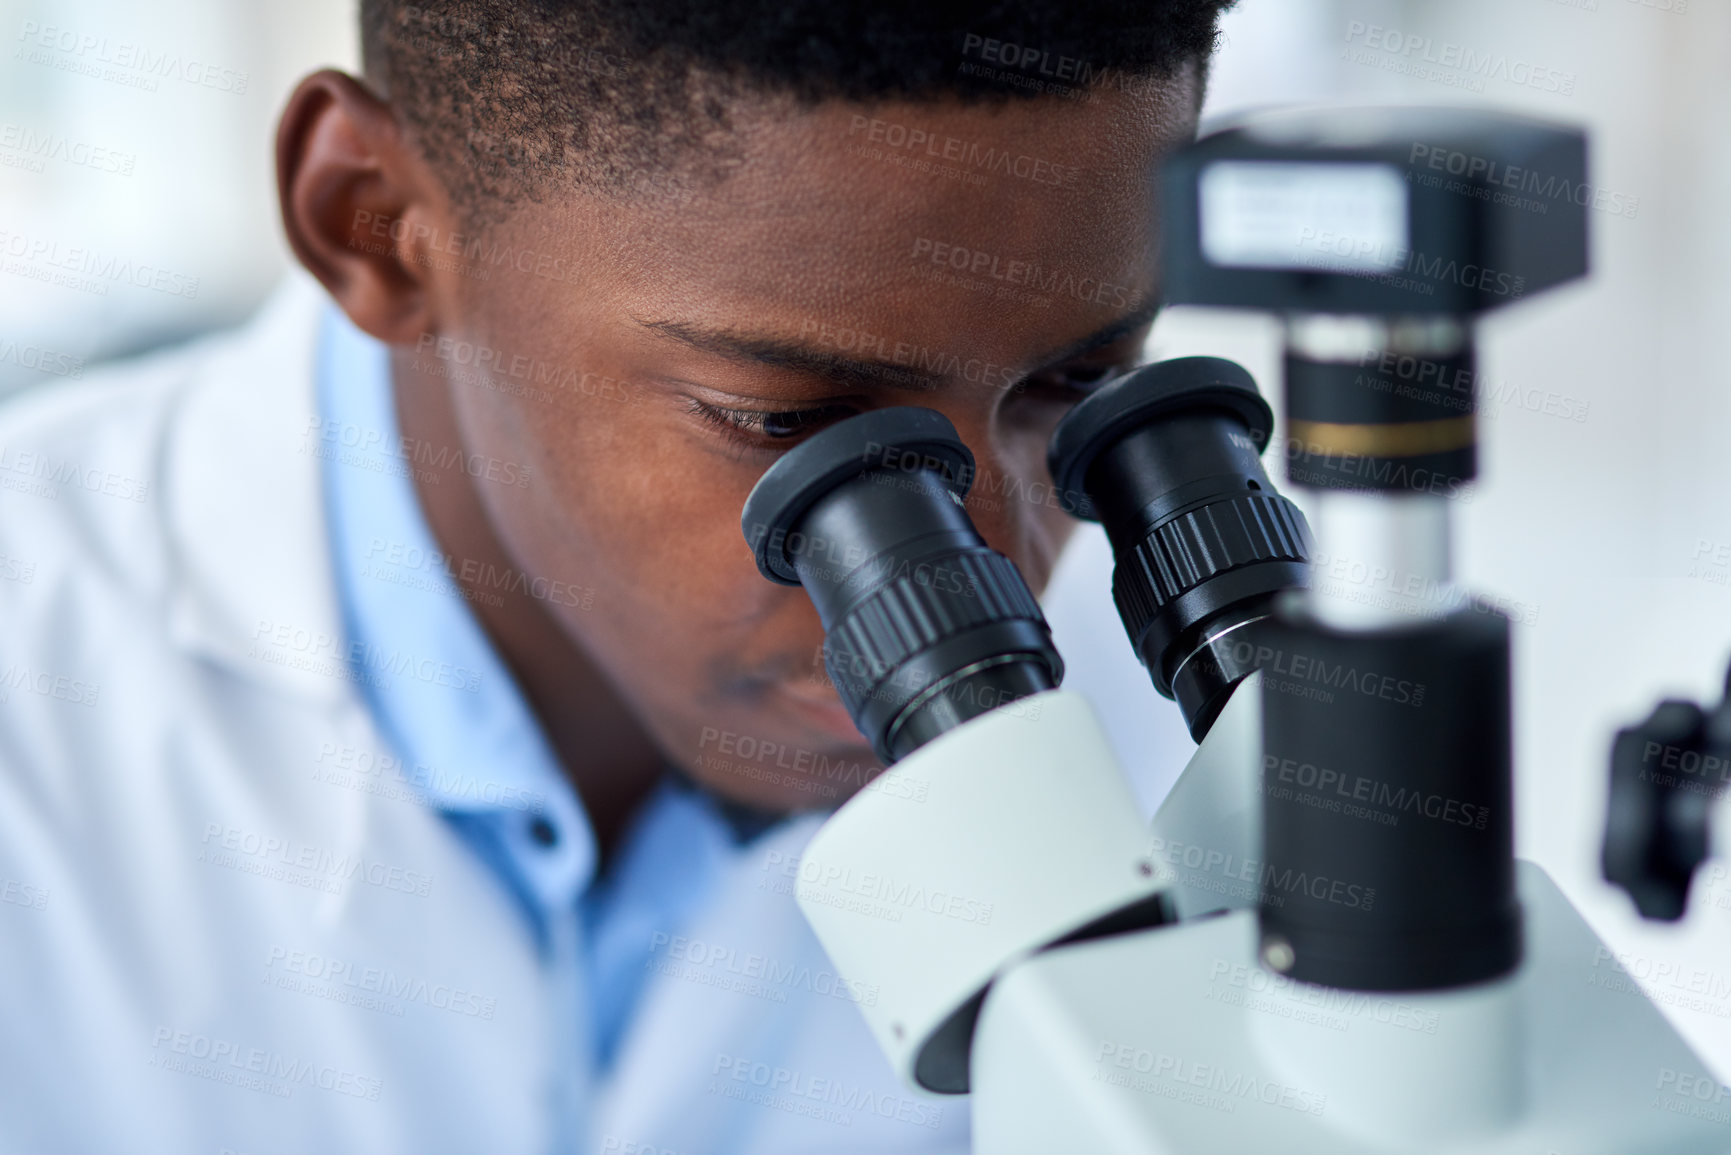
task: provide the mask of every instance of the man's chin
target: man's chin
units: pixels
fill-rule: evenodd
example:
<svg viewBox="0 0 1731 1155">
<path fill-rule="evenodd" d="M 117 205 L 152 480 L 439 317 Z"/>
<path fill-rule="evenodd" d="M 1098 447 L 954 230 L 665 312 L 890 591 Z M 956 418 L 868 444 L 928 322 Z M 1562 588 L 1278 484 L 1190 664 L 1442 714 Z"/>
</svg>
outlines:
<svg viewBox="0 0 1731 1155">
<path fill-rule="evenodd" d="M 873 752 L 833 693 L 816 686 L 791 690 L 779 685 L 757 699 L 736 727 L 704 726 L 691 775 L 721 797 L 754 808 L 788 812 L 837 807 L 884 771 Z"/>
</svg>

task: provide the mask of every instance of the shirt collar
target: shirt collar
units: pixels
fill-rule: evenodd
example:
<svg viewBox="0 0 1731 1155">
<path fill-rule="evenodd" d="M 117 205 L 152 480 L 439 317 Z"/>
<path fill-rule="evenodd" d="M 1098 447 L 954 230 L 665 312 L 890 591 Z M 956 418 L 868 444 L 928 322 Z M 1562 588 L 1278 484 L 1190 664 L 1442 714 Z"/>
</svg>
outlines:
<svg viewBox="0 0 1731 1155">
<path fill-rule="evenodd" d="M 414 485 L 418 443 L 402 438 L 396 418 L 387 347 L 358 330 L 338 309 L 330 307 L 321 326 L 317 371 L 319 410 L 316 427 L 349 668 L 382 733 L 429 804 L 461 820 L 458 826 L 471 834 L 482 826 L 512 886 L 544 911 L 570 906 L 594 876 L 598 851 L 588 817 L 511 674 L 485 634 L 455 577 L 463 562 L 443 554 L 423 514 Z"/>
</svg>

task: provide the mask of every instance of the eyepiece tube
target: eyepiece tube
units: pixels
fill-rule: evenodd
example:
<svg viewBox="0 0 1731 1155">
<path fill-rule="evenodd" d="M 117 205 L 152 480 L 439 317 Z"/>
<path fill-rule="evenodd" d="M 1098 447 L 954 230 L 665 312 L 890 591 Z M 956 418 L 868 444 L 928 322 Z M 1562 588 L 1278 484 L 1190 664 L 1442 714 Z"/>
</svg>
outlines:
<svg viewBox="0 0 1731 1155">
<path fill-rule="evenodd" d="M 1070 412 L 1054 433 L 1048 457 L 1055 484 L 1078 516 L 1101 522 L 1115 551 L 1114 597 L 1128 635 L 1159 693 L 1177 700 L 1193 736 L 1200 743 L 1238 682 L 1256 668 L 1255 626 L 1268 614 L 1272 597 L 1284 589 L 1309 583 L 1310 532 L 1301 511 L 1276 491 L 1259 459 L 1273 425 L 1272 413 L 1247 372 L 1231 361 L 1192 356 L 1149 365 L 1111 381 Z"/>
<path fill-rule="evenodd" d="M 746 501 L 741 525 L 765 578 L 803 586 L 825 624 L 825 666 L 850 714 L 886 766 L 969 719 L 1059 685 L 1064 669 L 1036 600 L 1013 563 L 986 545 L 962 504 L 973 480 L 974 460 L 948 420 L 931 409 L 902 407 L 870 411 L 826 429 L 786 454 L 766 472 Z"/>
</svg>

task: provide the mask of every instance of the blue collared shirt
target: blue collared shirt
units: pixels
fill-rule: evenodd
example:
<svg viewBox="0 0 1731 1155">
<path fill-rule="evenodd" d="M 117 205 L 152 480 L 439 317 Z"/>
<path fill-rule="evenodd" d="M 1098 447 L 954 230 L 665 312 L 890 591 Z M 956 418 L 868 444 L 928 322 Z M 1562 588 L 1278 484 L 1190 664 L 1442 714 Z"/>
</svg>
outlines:
<svg viewBox="0 0 1731 1155">
<path fill-rule="evenodd" d="M 738 845 L 760 830 L 670 774 L 639 811 L 605 876 L 597 879 L 598 846 L 585 810 L 509 671 L 485 634 L 456 578 L 465 560 L 443 553 L 420 508 L 412 473 L 440 451 L 400 437 L 386 347 L 363 333 L 333 306 L 321 326 L 317 389 L 324 436 L 336 449 L 323 460 L 324 483 L 338 593 L 358 683 L 379 728 L 430 805 L 439 809 L 518 901 L 550 966 L 562 970 L 571 1001 L 573 1086 L 609 1063 L 630 1015 L 644 973 L 643 960 L 653 930 L 683 924 L 709 898 L 716 871 Z"/>
</svg>

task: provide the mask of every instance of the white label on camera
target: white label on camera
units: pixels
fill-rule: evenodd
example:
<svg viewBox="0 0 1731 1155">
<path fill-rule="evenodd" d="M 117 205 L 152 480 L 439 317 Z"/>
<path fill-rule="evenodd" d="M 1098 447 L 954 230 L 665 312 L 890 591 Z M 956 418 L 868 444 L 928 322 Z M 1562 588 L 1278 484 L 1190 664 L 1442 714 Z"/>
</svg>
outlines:
<svg viewBox="0 0 1731 1155">
<path fill-rule="evenodd" d="M 1354 272 L 1379 272 L 1405 264 L 1409 245 L 1407 188 L 1397 168 L 1384 164 L 1257 161 L 1221 161 L 1208 166 L 1199 177 L 1201 248 L 1206 259 L 1216 266 Z"/>
</svg>

